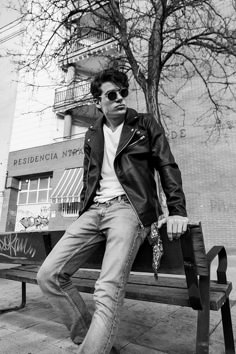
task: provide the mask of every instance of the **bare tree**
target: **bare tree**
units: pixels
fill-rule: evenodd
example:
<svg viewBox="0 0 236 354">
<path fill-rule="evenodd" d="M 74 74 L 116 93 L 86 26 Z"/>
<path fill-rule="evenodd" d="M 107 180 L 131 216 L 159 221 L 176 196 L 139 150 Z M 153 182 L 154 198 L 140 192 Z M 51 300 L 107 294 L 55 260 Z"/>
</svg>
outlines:
<svg viewBox="0 0 236 354">
<path fill-rule="evenodd" d="M 76 0 L 20 0 L 22 13 L 27 31 L 26 37 L 29 44 L 22 60 L 22 65 L 32 70 L 44 68 L 68 50 L 77 41 L 87 37 L 92 32 L 108 34 L 114 36 L 121 49 L 120 58 L 123 62 L 125 68 L 131 72 L 144 94 L 147 108 L 161 124 L 165 122 L 166 113 L 162 98 L 180 107 L 175 94 L 184 87 L 195 76 L 199 77 L 203 85 L 203 97 L 209 102 L 208 109 L 198 120 L 210 115 L 215 119 L 215 129 L 220 129 L 222 122 L 222 116 L 225 111 L 234 110 L 235 93 L 236 23 L 235 1 L 231 0 L 224 1 L 208 0 L 153 0 L 149 1 L 141 0 L 80 1 Z M 169 89 L 171 82 L 175 82 L 176 88 L 174 93 Z M 86 15 L 90 20 L 85 22 Z"/>
</svg>

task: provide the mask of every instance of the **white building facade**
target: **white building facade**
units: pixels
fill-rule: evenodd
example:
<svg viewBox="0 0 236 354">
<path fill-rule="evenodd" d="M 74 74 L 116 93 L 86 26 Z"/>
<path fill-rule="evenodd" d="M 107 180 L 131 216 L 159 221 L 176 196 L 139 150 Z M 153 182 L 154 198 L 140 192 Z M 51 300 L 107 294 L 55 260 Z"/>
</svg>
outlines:
<svg viewBox="0 0 236 354">
<path fill-rule="evenodd" d="M 10 231 L 58 229 L 64 229 L 77 217 L 80 204 L 79 196 L 82 184 L 83 148 L 84 133 L 99 115 L 94 104 L 89 91 L 91 79 L 96 72 L 110 65 L 108 58 L 120 58 L 120 49 L 113 35 L 115 28 L 110 28 L 110 32 L 102 33 L 90 32 L 87 36 L 80 32 L 82 39 L 79 35 L 72 46 L 61 56 L 57 66 L 51 68 L 50 72 L 43 72 L 35 79 L 31 73 L 26 74 L 20 71 L 18 81 L 14 120 L 9 129 L 12 131 L 8 163 L 1 178 L 3 209 L 0 225 L 0 231 Z M 236 250 L 235 230 L 236 226 L 235 214 L 236 206 L 235 196 L 236 182 L 235 176 L 236 166 L 236 120 L 233 112 L 228 112 L 221 130 L 220 139 L 212 139 L 211 131 L 214 127 L 209 120 L 199 123 L 198 118 L 207 107 L 201 102 L 202 85 L 197 78 L 192 78 L 189 82 L 178 94 L 178 100 L 183 110 L 176 110 L 176 105 L 168 103 L 168 115 L 172 118 L 167 120 L 165 128 L 172 150 L 181 169 L 190 222 L 202 221 L 207 247 L 216 244 L 224 244 L 230 250 Z M 128 105 L 140 111 L 145 111 L 144 97 L 132 80 Z M 71 20 L 70 26 L 77 26 L 78 20 L 76 14 Z M 170 82 L 170 90 L 175 91 L 174 83 Z M 88 14 L 82 23 L 90 20 Z M 14 110 L 14 104 L 9 109 Z M 8 174 L 5 180 L 6 169 Z M 118 62 L 122 67 L 122 61 Z"/>
</svg>

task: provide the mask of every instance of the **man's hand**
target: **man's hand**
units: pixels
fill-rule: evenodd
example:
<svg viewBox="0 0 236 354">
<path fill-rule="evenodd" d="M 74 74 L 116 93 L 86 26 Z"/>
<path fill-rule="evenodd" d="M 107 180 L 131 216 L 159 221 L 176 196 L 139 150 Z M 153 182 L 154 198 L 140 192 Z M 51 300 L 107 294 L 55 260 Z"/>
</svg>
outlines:
<svg viewBox="0 0 236 354">
<path fill-rule="evenodd" d="M 159 221 L 158 222 L 158 228 L 160 228 L 163 224 L 167 223 L 167 232 L 169 240 L 172 241 L 173 239 L 177 239 L 187 230 L 188 218 L 177 215 L 172 215 L 174 216 L 169 216 L 164 218 Z"/>
</svg>

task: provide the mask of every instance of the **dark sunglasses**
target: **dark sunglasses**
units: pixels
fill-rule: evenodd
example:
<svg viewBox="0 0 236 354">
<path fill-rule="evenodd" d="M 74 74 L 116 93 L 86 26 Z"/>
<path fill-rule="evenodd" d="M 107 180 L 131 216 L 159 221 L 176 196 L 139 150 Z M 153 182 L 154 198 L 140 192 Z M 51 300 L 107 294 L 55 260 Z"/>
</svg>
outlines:
<svg viewBox="0 0 236 354">
<path fill-rule="evenodd" d="M 122 88 L 124 89 L 117 90 L 113 90 L 108 92 L 104 94 L 110 101 L 115 101 L 117 99 L 118 95 L 117 93 L 119 92 L 120 96 L 123 98 L 127 97 L 129 93 L 128 89 L 126 88 Z"/>
</svg>

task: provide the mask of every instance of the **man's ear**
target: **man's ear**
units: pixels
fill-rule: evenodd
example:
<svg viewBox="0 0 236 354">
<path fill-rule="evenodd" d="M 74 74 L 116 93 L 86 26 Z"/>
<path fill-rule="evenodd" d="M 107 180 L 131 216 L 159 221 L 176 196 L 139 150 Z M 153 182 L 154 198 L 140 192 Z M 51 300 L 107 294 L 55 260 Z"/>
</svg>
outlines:
<svg viewBox="0 0 236 354">
<path fill-rule="evenodd" d="M 95 103 L 97 108 L 101 110 L 101 106 L 99 98 L 95 99 L 94 98 L 94 103 Z"/>
</svg>

